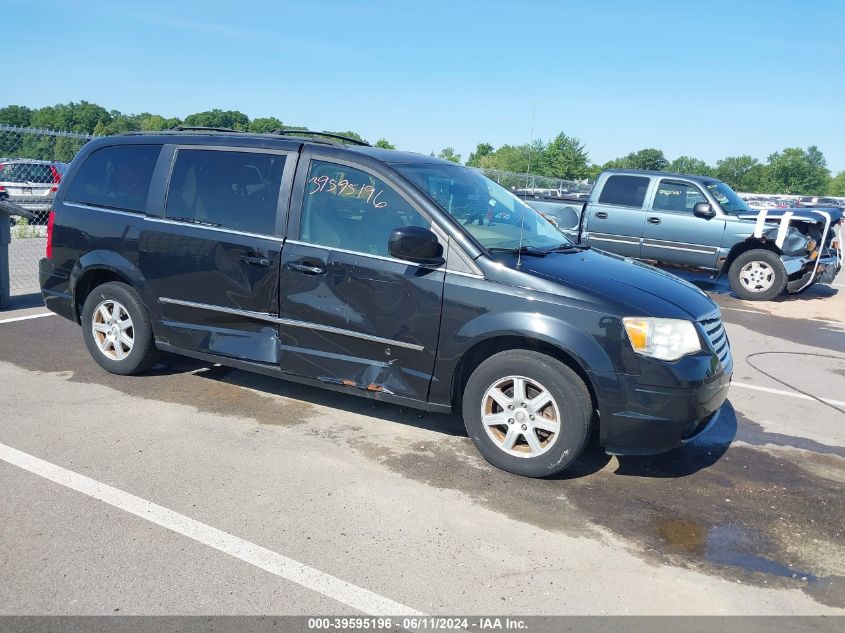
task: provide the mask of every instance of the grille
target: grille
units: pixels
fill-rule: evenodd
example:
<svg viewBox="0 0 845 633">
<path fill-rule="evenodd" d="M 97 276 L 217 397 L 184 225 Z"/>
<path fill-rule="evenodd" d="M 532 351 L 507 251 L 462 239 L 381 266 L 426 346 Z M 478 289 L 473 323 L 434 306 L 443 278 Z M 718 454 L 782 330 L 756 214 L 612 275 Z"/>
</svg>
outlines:
<svg viewBox="0 0 845 633">
<path fill-rule="evenodd" d="M 724 367 L 727 363 L 730 356 L 730 350 L 728 338 L 720 317 L 720 313 L 716 312 L 700 321 L 707 337 Z"/>
</svg>

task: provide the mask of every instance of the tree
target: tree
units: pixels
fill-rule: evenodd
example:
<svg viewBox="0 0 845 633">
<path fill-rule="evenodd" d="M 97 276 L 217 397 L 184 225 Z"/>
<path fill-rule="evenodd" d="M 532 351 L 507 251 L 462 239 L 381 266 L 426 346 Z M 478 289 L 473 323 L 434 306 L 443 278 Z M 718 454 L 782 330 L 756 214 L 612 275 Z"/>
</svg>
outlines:
<svg viewBox="0 0 845 633">
<path fill-rule="evenodd" d="M 445 147 L 436 157 L 443 159 L 456 163 L 461 164 L 461 156 L 455 153 L 454 149 L 451 147 Z"/>
<path fill-rule="evenodd" d="M 11 105 L 0 109 L 0 124 L 21 127 L 26 127 L 30 125 L 30 119 L 33 111 L 29 108 L 24 106 Z"/>
<path fill-rule="evenodd" d="M 248 125 L 248 131 L 255 133 L 268 133 L 277 130 L 285 129 L 283 124 L 277 117 L 260 117 L 252 120 Z"/>
<path fill-rule="evenodd" d="M 792 194 L 820 194 L 827 190 L 830 175 L 823 155 L 815 145 L 804 150 L 800 148 L 787 148 L 780 152 L 775 152 L 769 156 L 764 183 L 766 189 L 773 192 Z"/>
<path fill-rule="evenodd" d="M 716 165 L 715 176 L 736 190 L 746 192 L 761 192 L 763 188 L 763 183 L 765 176 L 765 166 L 748 154 L 734 157 L 727 157 L 718 161 Z"/>
<path fill-rule="evenodd" d="M 494 150 L 493 146 L 488 143 L 479 143 L 477 146 L 475 151 L 471 153 L 466 163 L 467 166 L 477 167 L 481 167 L 481 159 L 492 154 Z"/>
<path fill-rule="evenodd" d="M 828 195 L 839 196 L 845 196 L 845 171 L 840 171 L 835 177 L 831 178 L 827 191 Z"/>
<path fill-rule="evenodd" d="M 188 115 L 185 119 L 184 123 L 189 126 L 228 128 L 239 130 L 247 130 L 249 123 L 249 118 L 242 112 L 230 110 L 226 111 L 219 109 L 211 110 Z"/>
<path fill-rule="evenodd" d="M 669 163 L 661 150 L 653 148 L 647 148 L 631 153 L 621 159 L 621 167 L 631 169 L 659 171 L 666 169 Z"/>
<path fill-rule="evenodd" d="M 375 143 L 375 147 L 385 149 L 394 150 L 396 149 L 395 145 L 383 138 L 381 138 Z"/>
<path fill-rule="evenodd" d="M 667 171 L 681 174 L 685 174 L 707 176 L 712 176 L 715 170 L 702 160 L 687 156 L 680 156 L 670 163 L 667 167 Z"/>
<path fill-rule="evenodd" d="M 568 136 L 562 132 L 543 148 L 540 163 L 543 167 L 542 172 L 546 175 L 563 179 L 578 180 L 586 178 L 588 174 L 589 156 L 584 144 L 577 138 Z"/>
</svg>

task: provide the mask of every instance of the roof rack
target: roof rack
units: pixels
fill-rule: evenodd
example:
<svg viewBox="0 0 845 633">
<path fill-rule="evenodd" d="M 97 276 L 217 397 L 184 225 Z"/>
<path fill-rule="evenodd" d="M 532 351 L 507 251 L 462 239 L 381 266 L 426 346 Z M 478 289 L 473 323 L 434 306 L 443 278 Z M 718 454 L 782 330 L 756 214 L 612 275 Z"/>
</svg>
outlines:
<svg viewBox="0 0 845 633">
<path fill-rule="evenodd" d="M 171 131 L 188 131 L 211 132 L 223 132 L 242 133 L 241 131 L 229 128 L 198 126 L 193 126 L 175 125 L 168 129 Z"/>
<path fill-rule="evenodd" d="M 271 132 L 273 134 L 291 136 L 317 136 L 344 141 L 353 144 L 361 146 L 370 146 L 370 144 L 364 141 L 343 135 L 329 132 L 324 132 L 305 130 L 300 130 L 286 129 L 284 130 L 275 130 Z"/>
</svg>

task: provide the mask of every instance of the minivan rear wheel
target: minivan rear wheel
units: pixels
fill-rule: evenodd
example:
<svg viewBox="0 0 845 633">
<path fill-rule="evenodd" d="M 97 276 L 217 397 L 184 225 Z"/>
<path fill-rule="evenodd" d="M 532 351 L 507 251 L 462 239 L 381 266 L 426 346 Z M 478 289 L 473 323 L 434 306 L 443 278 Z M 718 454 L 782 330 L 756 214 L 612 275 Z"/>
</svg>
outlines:
<svg viewBox="0 0 845 633">
<path fill-rule="evenodd" d="M 565 469 L 580 455 L 588 437 L 593 410 L 590 394 L 582 379 L 567 365 L 545 354 L 526 350 L 508 350 L 491 356 L 477 367 L 468 380 L 463 396 L 463 418 L 469 435 L 484 458 L 496 467 L 520 475 L 532 477 L 550 476 Z"/>
<path fill-rule="evenodd" d="M 139 296 L 131 286 L 118 282 L 110 282 L 94 287 L 84 302 L 81 317 L 84 341 L 89 352 L 95 361 L 109 372 L 122 375 L 131 375 L 143 372 L 155 363 L 157 353 L 148 314 Z"/>
</svg>

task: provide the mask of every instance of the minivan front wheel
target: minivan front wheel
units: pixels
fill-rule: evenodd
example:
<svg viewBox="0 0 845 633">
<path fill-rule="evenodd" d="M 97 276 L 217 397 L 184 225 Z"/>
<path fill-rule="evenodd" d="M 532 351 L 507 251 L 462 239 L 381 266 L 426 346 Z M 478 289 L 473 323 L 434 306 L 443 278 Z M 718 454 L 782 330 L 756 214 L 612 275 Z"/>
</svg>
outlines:
<svg viewBox="0 0 845 633">
<path fill-rule="evenodd" d="M 94 288 L 84 302 L 81 316 L 84 340 L 90 354 L 99 365 L 111 373 L 129 375 L 140 373 L 152 366 L 157 356 L 153 335 L 147 312 L 136 292 L 128 285 L 117 282 L 109 282 Z"/>
<path fill-rule="evenodd" d="M 739 298 L 746 300 L 770 300 L 779 296 L 784 292 L 787 282 L 787 273 L 779 256 L 774 252 L 763 249 L 754 249 L 740 254 L 731 264 L 728 275 L 731 288 Z"/>
<path fill-rule="evenodd" d="M 547 355 L 527 350 L 509 350 L 494 355 L 479 365 L 468 380 L 463 397 L 463 417 L 469 435 L 485 459 L 498 468 L 528 477 L 540 477 L 552 475 L 565 469 L 579 456 L 587 440 L 593 411 L 589 391 L 581 378 L 565 364 Z"/>
</svg>

